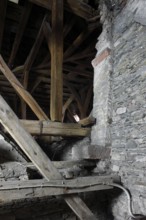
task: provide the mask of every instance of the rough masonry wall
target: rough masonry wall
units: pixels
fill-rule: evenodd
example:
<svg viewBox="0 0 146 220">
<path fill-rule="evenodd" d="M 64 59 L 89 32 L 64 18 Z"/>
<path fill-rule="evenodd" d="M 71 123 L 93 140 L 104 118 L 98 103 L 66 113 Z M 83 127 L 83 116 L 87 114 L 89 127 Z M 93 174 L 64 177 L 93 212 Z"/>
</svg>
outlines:
<svg viewBox="0 0 146 220">
<path fill-rule="evenodd" d="M 113 20 L 113 61 L 112 88 L 112 102 L 113 114 L 111 131 L 112 133 L 112 152 L 111 156 L 112 170 L 118 173 L 122 178 L 123 184 L 131 191 L 133 199 L 133 211 L 136 213 L 142 213 L 146 215 L 146 161 L 146 0 L 128 0 L 126 6 L 119 12 L 117 11 L 115 5 L 115 12 Z M 115 202 L 113 206 L 113 214 L 115 220 L 123 220 L 128 219 L 127 198 L 122 194 Z"/>
<path fill-rule="evenodd" d="M 112 56 L 111 52 L 112 44 L 112 34 L 111 30 L 112 26 L 112 18 L 110 13 L 108 13 L 108 9 L 104 3 L 104 1 L 101 1 L 100 8 L 100 13 L 102 26 L 103 30 L 101 34 L 98 39 L 98 42 L 96 46 L 97 52 L 95 59 L 91 62 L 94 68 L 94 89 L 93 110 L 93 115 L 96 119 L 96 125 L 92 127 L 91 138 L 91 143 L 96 145 L 104 147 L 112 145 L 111 144 L 110 126 L 111 118 L 111 100 L 110 102 L 111 96 L 111 82 L 110 80 L 113 66 L 112 65 Z"/>
</svg>

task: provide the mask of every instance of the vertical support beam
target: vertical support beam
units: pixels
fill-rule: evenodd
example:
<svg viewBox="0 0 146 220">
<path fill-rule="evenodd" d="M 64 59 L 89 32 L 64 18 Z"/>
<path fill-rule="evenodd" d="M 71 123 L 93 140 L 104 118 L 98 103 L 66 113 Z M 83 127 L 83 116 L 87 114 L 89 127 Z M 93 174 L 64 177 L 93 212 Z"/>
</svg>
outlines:
<svg viewBox="0 0 146 220">
<path fill-rule="evenodd" d="M 51 95 L 50 112 L 51 120 L 54 121 L 60 121 L 62 120 L 62 116 L 63 96 L 63 72 L 62 74 L 63 68 L 62 69 L 63 61 L 63 0 L 53 0 L 52 5 L 52 39 L 51 44 L 52 42 L 51 49 Z"/>
<path fill-rule="evenodd" d="M 21 41 L 22 38 L 27 24 L 31 10 L 32 6 L 32 3 L 31 3 L 27 1 L 26 0 L 26 4 L 23 10 L 23 11 L 20 21 L 16 35 L 14 41 L 11 53 L 8 64 L 9 64 L 10 67 L 13 66 L 13 63 L 20 45 Z"/>
<path fill-rule="evenodd" d="M 0 54 L 1 52 L 2 43 L 3 37 L 4 27 L 6 14 L 7 4 L 7 0 L 0 0 Z"/>
</svg>

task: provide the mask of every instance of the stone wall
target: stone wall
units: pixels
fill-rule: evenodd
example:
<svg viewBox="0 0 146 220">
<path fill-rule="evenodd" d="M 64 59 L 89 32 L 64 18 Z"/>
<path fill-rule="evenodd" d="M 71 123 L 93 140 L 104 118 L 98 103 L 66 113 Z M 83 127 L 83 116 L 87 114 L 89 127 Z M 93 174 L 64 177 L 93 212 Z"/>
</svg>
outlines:
<svg viewBox="0 0 146 220">
<path fill-rule="evenodd" d="M 146 173 L 145 169 L 146 165 L 146 91 L 146 18 L 146 0 L 128 0 L 124 8 L 119 11 L 115 8 L 112 31 L 113 37 L 113 63 L 112 86 L 112 105 L 113 113 L 111 129 L 112 143 L 111 166 L 112 170 L 118 173 L 122 178 L 122 183 L 129 189 L 132 194 L 133 202 L 133 211 L 136 213 L 142 213 L 146 215 L 146 183 L 145 185 L 146 177 Z M 128 219 L 127 199 L 123 194 L 114 202 L 113 209 L 114 219 L 119 220 L 123 220 Z"/>
<path fill-rule="evenodd" d="M 112 1 L 100 1 L 101 21 L 103 25 L 103 31 L 99 38 L 96 46 L 97 50 L 96 58 L 92 62 L 94 69 L 94 93 L 93 116 L 96 117 L 97 123 L 92 129 L 91 142 L 94 144 L 105 147 L 110 146 L 112 149 L 110 165 L 112 172 L 118 173 L 121 177 L 123 185 L 129 189 L 132 195 L 133 201 L 133 212 L 146 214 L 145 206 L 146 208 L 146 170 L 145 172 L 146 164 L 146 88 L 146 0 L 114 0 Z M 114 198 L 112 206 L 113 219 L 118 220 L 122 220 L 129 219 L 128 206 L 126 195 L 122 194 L 115 199 Z"/>
<path fill-rule="evenodd" d="M 112 56 L 111 50 L 112 46 L 112 17 L 111 13 L 109 13 L 108 9 L 104 3 L 104 1 L 101 1 L 100 8 L 101 23 L 102 23 L 103 30 L 101 34 L 98 39 L 98 42 L 96 46 L 97 52 L 95 59 L 91 62 L 94 68 L 94 89 L 93 110 L 93 115 L 96 119 L 96 125 L 92 127 L 91 139 L 91 143 L 96 145 L 105 147 L 111 145 L 111 138 L 110 131 L 109 127 L 111 119 L 111 106 L 110 108 L 111 102 L 111 79 L 110 81 L 113 66 L 112 59 L 111 60 Z"/>
</svg>

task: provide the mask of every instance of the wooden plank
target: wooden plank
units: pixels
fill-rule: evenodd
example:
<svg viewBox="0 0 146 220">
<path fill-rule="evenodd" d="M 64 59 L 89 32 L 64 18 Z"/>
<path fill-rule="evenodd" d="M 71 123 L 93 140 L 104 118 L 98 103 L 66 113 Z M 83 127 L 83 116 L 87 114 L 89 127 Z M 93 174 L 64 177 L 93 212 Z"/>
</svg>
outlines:
<svg viewBox="0 0 146 220">
<path fill-rule="evenodd" d="M 20 82 L 19 82 L 15 76 L 8 67 L 6 63 L 4 61 L 1 55 L 0 56 L 0 68 L 1 72 L 2 72 L 13 87 L 17 92 L 24 100 L 29 106 L 36 115 L 39 118 L 37 119 L 44 120 L 44 119 L 48 120 L 48 117 L 46 115 L 34 99 L 24 88 Z"/>
<path fill-rule="evenodd" d="M 4 127 L 14 139 L 21 148 L 29 158 L 35 165 L 43 176 L 49 181 L 51 178 L 51 180 L 56 179 L 63 179 L 63 178 L 56 168 L 53 166 L 50 160 L 40 147 L 30 135 L 23 127 L 21 123 L 15 114 L 2 97 L 1 95 L 0 98 L 0 104 L 1 102 L 0 111 L 0 121 Z M 96 220 L 96 218 L 93 214 L 77 195 L 73 195 L 75 196 L 68 197 L 64 196 L 64 198 L 67 203 L 80 219 L 83 220 L 81 219 L 87 220 L 92 219 Z"/>
<path fill-rule="evenodd" d="M 7 6 L 7 0 L 1 0 L 0 3 L 0 54 L 1 52 L 2 43 L 3 37 L 5 23 L 5 21 Z"/>
<path fill-rule="evenodd" d="M 21 122 L 28 132 L 34 135 L 40 135 L 57 136 L 61 136 L 78 137 L 76 136 L 83 137 L 88 136 L 90 133 L 90 128 L 82 128 L 81 125 L 77 124 L 69 123 L 64 123 L 54 122 L 44 121 L 26 120 L 21 120 Z"/>
<path fill-rule="evenodd" d="M 80 96 L 79 95 L 75 88 L 72 86 L 71 85 L 71 84 L 65 81 L 64 82 L 66 86 L 67 86 L 74 97 L 75 101 L 76 100 L 80 113 L 80 115 L 81 119 L 85 117 L 85 113 L 83 107 Z"/>
<path fill-rule="evenodd" d="M 62 180 L 50 180 L 48 183 L 48 181 L 44 179 L 26 180 L 21 181 L 19 180 L 14 180 L 10 181 L 10 180 L 5 181 L 1 181 L 0 187 L 0 191 L 5 190 L 12 189 L 16 189 L 31 188 L 40 187 L 44 188 L 45 187 L 59 188 L 66 189 L 64 188 L 71 189 L 76 189 L 87 188 L 91 186 L 102 185 L 109 185 L 113 183 L 115 178 L 117 181 L 117 177 L 115 175 L 115 177 L 111 175 L 107 175 L 103 176 L 94 176 L 78 177 L 73 179 L 67 180 L 66 179 Z"/>
<path fill-rule="evenodd" d="M 65 52 L 64 55 L 64 59 L 65 59 L 72 55 L 75 51 L 84 41 L 89 35 L 90 33 L 88 29 L 85 30 L 79 34 L 73 42 Z"/>
<path fill-rule="evenodd" d="M 53 165 L 58 169 L 67 169 L 75 167 L 80 167 L 81 169 L 85 169 L 85 167 L 95 167 L 96 163 L 94 161 L 86 160 L 71 160 L 67 161 L 52 161 Z M 28 162 L 30 163 L 22 163 L 22 166 L 29 168 L 31 168 L 35 170 L 38 169 L 33 165 L 35 164 Z"/>
<path fill-rule="evenodd" d="M 51 120 L 54 121 L 61 121 L 62 119 L 63 96 L 63 75 L 62 71 L 63 59 L 63 1 L 61 0 L 54 0 L 52 3 L 52 32 L 51 51 L 51 95 L 50 112 Z"/>
<path fill-rule="evenodd" d="M 89 116 L 85 118 L 80 120 L 78 123 L 83 126 L 87 126 L 95 124 L 96 120 L 93 116 Z"/>
<path fill-rule="evenodd" d="M 31 11 L 32 7 L 32 4 L 29 2 L 27 0 L 23 10 L 22 16 L 21 16 L 18 28 L 14 41 L 12 49 L 9 60 L 8 64 L 11 68 L 13 66 L 14 60 L 18 51 L 23 35 L 28 21 Z"/>
<path fill-rule="evenodd" d="M 71 0 L 66 0 L 65 3 L 65 9 L 70 12 L 85 19 L 86 20 L 88 20 L 95 17 L 99 15 L 99 11 L 96 10 L 92 8 L 92 7 L 85 3 L 81 0 L 75 0 L 77 1 Z M 50 0 L 28 0 L 31 2 L 45 8 L 49 10 L 51 10 L 52 1 Z"/>
<path fill-rule="evenodd" d="M 63 106 L 62 115 L 62 123 L 64 121 L 65 113 L 69 106 L 72 102 L 74 100 L 74 96 L 72 95 L 71 95 L 64 104 Z"/>
<path fill-rule="evenodd" d="M 108 190 L 113 188 L 113 187 L 109 185 L 113 183 L 113 182 L 112 178 L 108 177 L 103 178 L 93 177 L 81 177 L 76 179 L 70 180 L 58 180 L 52 181 L 39 180 L 17 181 L 1 181 L 0 190 L 0 203 L 5 204 L 11 202 L 15 200 L 19 201 L 21 199 L 27 199 L 42 198 L 48 196 L 52 196 L 65 195 L 78 193 L 102 190 Z"/>
</svg>

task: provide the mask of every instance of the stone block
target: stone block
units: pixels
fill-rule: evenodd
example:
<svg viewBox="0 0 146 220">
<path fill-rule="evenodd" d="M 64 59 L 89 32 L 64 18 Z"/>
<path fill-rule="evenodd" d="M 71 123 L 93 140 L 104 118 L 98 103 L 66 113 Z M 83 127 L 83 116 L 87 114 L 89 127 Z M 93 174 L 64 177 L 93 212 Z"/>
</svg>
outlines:
<svg viewBox="0 0 146 220">
<path fill-rule="evenodd" d="M 118 108 L 116 112 L 118 114 L 122 114 L 126 113 L 127 109 L 126 107 L 120 107 L 122 108 Z"/>
</svg>

